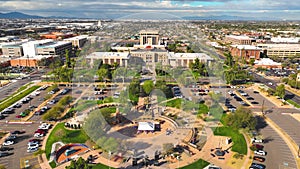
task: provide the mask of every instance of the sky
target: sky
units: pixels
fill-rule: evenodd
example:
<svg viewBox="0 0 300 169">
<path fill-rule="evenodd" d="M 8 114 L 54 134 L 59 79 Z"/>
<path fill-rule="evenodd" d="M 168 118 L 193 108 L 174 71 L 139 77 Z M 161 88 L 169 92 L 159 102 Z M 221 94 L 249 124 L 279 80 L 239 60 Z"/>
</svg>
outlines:
<svg viewBox="0 0 300 169">
<path fill-rule="evenodd" d="M 225 15 L 256 18 L 265 18 L 283 20 L 292 20 L 300 18 L 300 5 L 299 0 L 293 0 L 289 1 L 285 0 L 130 0 L 52 0 L 0 0 L 0 12 L 22 12 L 27 14 L 43 16 L 61 16 L 87 18 L 114 19 L 118 19 L 122 18 L 127 19 L 142 19 L 177 18 L 196 16 L 216 16 Z"/>
</svg>

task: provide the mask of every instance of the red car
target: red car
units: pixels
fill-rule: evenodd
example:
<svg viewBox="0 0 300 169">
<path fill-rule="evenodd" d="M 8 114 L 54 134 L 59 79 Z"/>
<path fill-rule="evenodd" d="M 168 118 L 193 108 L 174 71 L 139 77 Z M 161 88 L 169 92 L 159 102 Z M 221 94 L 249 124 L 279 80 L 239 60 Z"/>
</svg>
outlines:
<svg viewBox="0 0 300 169">
<path fill-rule="evenodd" d="M 254 156 L 253 159 L 254 160 L 261 162 L 264 162 L 265 160 L 265 158 L 257 156 Z"/>
<path fill-rule="evenodd" d="M 264 146 L 259 144 L 253 144 L 254 147 L 258 150 L 263 150 Z"/>
<path fill-rule="evenodd" d="M 16 115 L 16 118 L 22 118 L 22 116 L 20 115 Z"/>
<path fill-rule="evenodd" d="M 29 140 L 29 142 L 40 142 L 42 140 L 38 139 L 33 139 Z"/>
<path fill-rule="evenodd" d="M 35 133 L 44 134 L 45 134 L 45 131 L 41 129 L 39 129 L 35 131 Z"/>
</svg>

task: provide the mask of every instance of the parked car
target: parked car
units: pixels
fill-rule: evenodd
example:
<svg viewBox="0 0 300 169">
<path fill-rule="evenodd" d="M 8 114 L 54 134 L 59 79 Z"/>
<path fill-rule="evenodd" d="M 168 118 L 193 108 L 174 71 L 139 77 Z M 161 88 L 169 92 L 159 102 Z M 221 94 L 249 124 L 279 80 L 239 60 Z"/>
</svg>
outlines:
<svg viewBox="0 0 300 169">
<path fill-rule="evenodd" d="M 32 142 L 28 143 L 28 149 L 37 148 L 39 147 L 39 144 L 35 143 L 30 143 Z"/>
<path fill-rule="evenodd" d="M 47 123 L 43 123 L 38 127 L 41 128 L 45 128 L 49 129 L 51 126 L 52 125 Z"/>
<path fill-rule="evenodd" d="M 39 150 L 39 148 L 38 147 L 34 147 L 32 148 L 28 148 L 27 151 L 29 153 L 34 152 Z"/>
<path fill-rule="evenodd" d="M 20 134 L 24 134 L 25 132 L 26 131 L 22 131 L 16 130 L 10 133 L 15 135 L 16 133 L 16 135 Z"/>
<path fill-rule="evenodd" d="M 3 147 L 0 147 L 0 151 L 10 151 L 14 149 L 15 148 L 5 146 L 1 146 Z"/>
<path fill-rule="evenodd" d="M 257 150 L 261 150 L 265 147 L 263 145 L 257 144 L 253 144 L 252 146 L 256 148 Z"/>
<path fill-rule="evenodd" d="M 257 91 L 253 91 L 253 93 L 258 94 L 260 93 Z"/>
<path fill-rule="evenodd" d="M 34 132 L 36 133 L 45 134 L 46 132 L 46 131 L 42 129 L 39 129 Z"/>
<path fill-rule="evenodd" d="M 266 168 L 265 165 L 256 163 L 252 163 L 250 167 L 250 169 L 265 169 Z"/>
<path fill-rule="evenodd" d="M 13 153 L 4 152 L 0 152 L 0 157 L 3 157 L 11 155 Z"/>
<path fill-rule="evenodd" d="M 29 142 L 40 143 L 42 141 L 39 139 L 30 139 Z"/>
<path fill-rule="evenodd" d="M 23 105 L 21 103 L 17 103 L 12 107 L 15 108 L 19 108 Z"/>
<path fill-rule="evenodd" d="M 251 142 L 254 143 L 263 143 L 263 139 L 258 139 L 254 137 L 255 138 L 251 138 Z"/>
<path fill-rule="evenodd" d="M 254 150 L 254 154 L 261 155 L 261 156 L 265 156 L 266 154 L 266 152 L 262 150 L 256 150 L 255 152 Z"/>
<path fill-rule="evenodd" d="M 14 144 L 14 141 L 12 140 L 5 140 L 2 145 L 7 146 Z"/>
<path fill-rule="evenodd" d="M 261 162 L 264 162 L 265 160 L 265 158 L 258 156 L 254 156 L 253 159 L 254 160 Z"/>
<path fill-rule="evenodd" d="M 16 135 L 11 135 L 6 138 L 8 140 L 13 140 L 17 138 Z"/>
<path fill-rule="evenodd" d="M 36 133 L 35 132 L 34 137 L 39 138 L 44 136 L 45 135 L 40 133 Z"/>
</svg>

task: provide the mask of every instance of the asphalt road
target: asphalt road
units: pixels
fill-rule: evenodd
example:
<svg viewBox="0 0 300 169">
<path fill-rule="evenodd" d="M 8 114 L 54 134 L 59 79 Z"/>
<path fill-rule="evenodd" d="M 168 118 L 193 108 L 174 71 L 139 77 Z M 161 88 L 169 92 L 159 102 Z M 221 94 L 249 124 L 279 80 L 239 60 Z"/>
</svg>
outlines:
<svg viewBox="0 0 300 169">
<path fill-rule="evenodd" d="M 266 160 L 263 164 L 265 164 L 267 169 L 282 169 L 284 165 L 288 164 L 288 166 L 292 169 L 297 169 L 296 164 L 296 162 L 291 152 L 291 151 L 282 138 L 277 134 L 275 130 L 274 130 L 269 126 L 267 126 L 260 130 L 261 133 L 264 137 L 266 141 L 263 145 L 264 145 L 264 149 L 267 153 Z"/>
<path fill-rule="evenodd" d="M 38 106 L 42 103 L 43 103 L 44 98 L 47 94 L 47 92 L 45 91 L 41 91 L 40 95 L 38 96 L 30 96 L 33 98 L 29 103 L 23 104 L 22 103 L 22 107 L 18 108 L 15 108 L 15 113 L 11 114 L 7 114 L 7 117 L 5 119 L 1 120 L 0 121 L 13 120 L 21 120 L 17 118 L 16 119 L 16 115 L 18 115 L 22 112 L 29 108 L 30 105 L 38 107 L 36 106 Z"/>
<path fill-rule="evenodd" d="M 13 82 L 1 88 L 0 89 L 0 94 L 1 92 L 0 99 L 1 100 L 14 93 L 17 89 L 26 84 L 32 81 L 36 80 L 40 80 L 42 75 L 42 73 L 38 71 L 33 72 L 29 77 L 31 78 L 25 78 L 20 80 L 16 80 L 16 82 Z"/>
<path fill-rule="evenodd" d="M 260 81 L 262 83 L 273 89 L 277 89 L 276 88 L 278 82 L 274 80 L 270 80 L 265 78 L 262 76 L 255 73 L 253 73 L 255 79 Z M 291 99 L 292 100 L 295 102 L 300 104 L 300 97 L 286 90 L 286 93 L 284 99 L 285 97 L 285 100 Z M 267 84 L 270 82 L 273 84 L 271 85 Z"/>
</svg>

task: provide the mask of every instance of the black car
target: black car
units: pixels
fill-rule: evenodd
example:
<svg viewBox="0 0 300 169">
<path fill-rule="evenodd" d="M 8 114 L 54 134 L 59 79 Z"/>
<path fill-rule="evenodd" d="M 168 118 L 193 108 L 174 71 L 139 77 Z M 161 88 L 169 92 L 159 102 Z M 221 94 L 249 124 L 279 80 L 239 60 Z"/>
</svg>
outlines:
<svg viewBox="0 0 300 169">
<path fill-rule="evenodd" d="M 252 104 L 260 104 L 258 102 L 254 101 L 252 102 L 250 103 Z"/>
<path fill-rule="evenodd" d="M 248 97 L 245 99 L 250 100 L 254 100 L 254 98 L 252 97 Z"/>
<path fill-rule="evenodd" d="M 0 116 L 0 120 L 5 119 L 5 116 L 1 115 Z"/>
<path fill-rule="evenodd" d="M 10 133 L 14 135 L 17 134 L 24 134 L 25 132 L 26 131 L 22 131 L 16 130 Z"/>
<path fill-rule="evenodd" d="M 260 92 L 256 91 L 253 91 L 253 93 L 258 94 Z"/>
<path fill-rule="evenodd" d="M 3 157 L 8 156 L 13 154 L 14 153 L 4 152 L 0 152 L 0 157 Z"/>
<path fill-rule="evenodd" d="M 14 149 L 15 148 L 10 147 L 6 147 L 2 146 L 1 148 L 0 146 L 0 151 L 10 151 Z"/>
<path fill-rule="evenodd" d="M 19 108 L 23 105 L 19 103 L 18 103 L 14 105 L 13 108 Z"/>
</svg>

